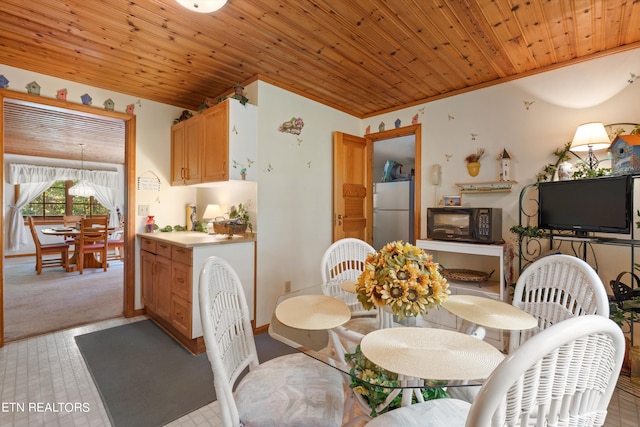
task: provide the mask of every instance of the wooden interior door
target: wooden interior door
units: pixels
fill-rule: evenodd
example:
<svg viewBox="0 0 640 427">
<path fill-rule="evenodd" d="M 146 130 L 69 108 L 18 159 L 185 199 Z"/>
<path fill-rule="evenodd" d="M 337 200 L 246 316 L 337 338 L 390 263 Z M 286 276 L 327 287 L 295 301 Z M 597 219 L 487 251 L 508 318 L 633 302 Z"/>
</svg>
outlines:
<svg viewBox="0 0 640 427">
<path fill-rule="evenodd" d="M 335 131 L 333 141 L 333 214 L 334 218 L 333 231 L 333 241 L 348 237 L 358 238 L 372 244 L 373 240 L 373 180 L 372 176 L 373 168 L 373 154 L 372 143 L 367 139 Z"/>
</svg>

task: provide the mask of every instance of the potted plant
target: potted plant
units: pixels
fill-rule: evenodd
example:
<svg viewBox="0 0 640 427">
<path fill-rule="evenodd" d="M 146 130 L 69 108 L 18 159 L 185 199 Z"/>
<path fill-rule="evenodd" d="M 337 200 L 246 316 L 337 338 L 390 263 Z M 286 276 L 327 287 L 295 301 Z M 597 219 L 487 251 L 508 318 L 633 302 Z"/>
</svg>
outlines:
<svg viewBox="0 0 640 427">
<path fill-rule="evenodd" d="M 480 165 L 481 167 L 480 160 L 485 152 L 485 148 L 479 148 L 476 152 L 469 155 L 464 159 L 467 164 L 467 169 L 470 176 L 474 177 L 478 175 L 480 170 Z"/>
</svg>

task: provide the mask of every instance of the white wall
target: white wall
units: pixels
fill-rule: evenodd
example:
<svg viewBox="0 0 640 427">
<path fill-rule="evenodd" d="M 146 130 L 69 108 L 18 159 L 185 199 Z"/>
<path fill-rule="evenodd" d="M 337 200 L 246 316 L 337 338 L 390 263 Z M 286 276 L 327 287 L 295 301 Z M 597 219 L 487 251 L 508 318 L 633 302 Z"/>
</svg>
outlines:
<svg viewBox="0 0 640 427">
<path fill-rule="evenodd" d="M 257 325 L 267 324 L 275 307 L 277 297 L 285 292 L 285 281 L 291 281 L 292 290 L 320 283 L 320 262 L 323 252 L 331 244 L 332 228 L 332 177 L 332 135 L 335 130 L 355 134 L 360 133 L 360 120 L 354 117 L 263 82 L 258 83 L 258 140 L 258 219 L 259 223 L 257 265 L 258 296 L 256 300 L 260 302 L 257 315 Z M 278 126 L 294 117 L 302 117 L 304 126 L 300 135 L 278 132 Z"/>
</svg>

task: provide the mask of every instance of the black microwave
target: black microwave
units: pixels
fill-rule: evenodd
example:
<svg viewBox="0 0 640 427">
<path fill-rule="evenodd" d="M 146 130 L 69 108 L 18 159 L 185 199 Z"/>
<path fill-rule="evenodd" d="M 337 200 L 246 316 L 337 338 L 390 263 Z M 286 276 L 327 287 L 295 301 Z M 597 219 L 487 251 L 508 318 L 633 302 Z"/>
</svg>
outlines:
<svg viewBox="0 0 640 427">
<path fill-rule="evenodd" d="M 439 207 L 437 208 L 427 208 L 427 237 L 436 240 L 458 241 L 484 243 L 495 243 L 502 242 L 502 208 Z"/>
</svg>

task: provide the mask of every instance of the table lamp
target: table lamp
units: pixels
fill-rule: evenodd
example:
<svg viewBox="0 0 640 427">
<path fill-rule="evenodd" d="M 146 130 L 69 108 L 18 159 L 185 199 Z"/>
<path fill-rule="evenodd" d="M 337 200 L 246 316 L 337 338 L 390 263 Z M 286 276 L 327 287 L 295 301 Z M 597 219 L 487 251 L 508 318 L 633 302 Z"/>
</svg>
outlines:
<svg viewBox="0 0 640 427">
<path fill-rule="evenodd" d="M 208 204 L 203 215 L 203 220 L 209 220 L 207 224 L 207 230 L 209 234 L 214 234 L 213 224 L 214 220 L 218 217 L 222 217 L 222 212 L 220 206 L 217 204 Z"/>
<path fill-rule="evenodd" d="M 600 161 L 594 155 L 593 151 L 608 148 L 611 142 L 602 122 L 591 122 L 580 125 L 577 129 L 572 141 L 570 149 L 573 152 L 581 152 L 588 151 L 587 158 L 583 160 L 591 170 L 596 169 Z"/>
</svg>

